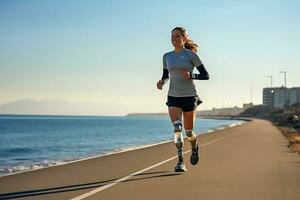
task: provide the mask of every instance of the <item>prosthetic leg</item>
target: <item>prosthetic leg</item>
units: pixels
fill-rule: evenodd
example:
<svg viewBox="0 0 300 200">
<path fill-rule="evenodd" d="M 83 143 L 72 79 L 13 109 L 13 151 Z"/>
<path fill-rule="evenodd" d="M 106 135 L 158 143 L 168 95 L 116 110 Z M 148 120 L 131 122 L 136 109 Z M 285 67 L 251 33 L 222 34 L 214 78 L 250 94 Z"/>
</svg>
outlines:
<svg viewBox="0 0 300 200">
<path fill-rule="evenodd" d="M 180 121 L 175 121 L 173 122 L 174 130 L 174 142 L 177 149 L 178 159 L 178 163 L 175 168 L 175 172 L 182 172 L 187 171 L 183 161 L 183 146 L 184 144 L 182 132 L 182 122 Z"/>
</svg>

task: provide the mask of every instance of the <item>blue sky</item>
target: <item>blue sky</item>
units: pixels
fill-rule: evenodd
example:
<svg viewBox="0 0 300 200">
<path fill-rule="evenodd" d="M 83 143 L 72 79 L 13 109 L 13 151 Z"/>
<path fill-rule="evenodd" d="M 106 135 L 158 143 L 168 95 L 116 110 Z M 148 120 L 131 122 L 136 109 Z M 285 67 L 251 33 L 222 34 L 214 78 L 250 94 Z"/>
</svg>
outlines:
<svg viewBox="0 0 300 200">
<path fill-rule="evenodd" d="M 300 42 L 300 29 L 298 23 L 300 19 L 299 9 L 300 5 L 299 1 L 269 1 L 265 0 L 255 1 L 149 1 L 126 1 L 106 0 L 97 1 L 61 0 L 27 1 L 0 0 L 0 104 L 23 99 L 45 100 L 56 99 L 72 102 L 97 104 L 98 114 L 106 115 L 111 113 L 120 114 L 131 112 L 167 112 L 165 103 L 168 85 L 162 91 L 156 90 L 156 83 L 162 72 L 162 56 L 166 51 L 171 51 L 170 30 L 176 26 L 185 26 L 190 36 L 200 47 L 199 54 L 211 77 L 210 81 L 196 81 L 197 90 L 204 102 L 198 110 L 208 109 L 218 107 L 241 105 L 250 101 L 250 88 L 252 88 L 252 101 L 256 104 L 262 103 L 262 88 L 270 85 L 267 75 L 273 75 L 273 86 L 283 85 L 283 75 L 278 71 L 287 70 L 288 87 L 300 86 L 299 50 Z M 118 105 L 110 111 L 105 105 Z"/>
</svg>

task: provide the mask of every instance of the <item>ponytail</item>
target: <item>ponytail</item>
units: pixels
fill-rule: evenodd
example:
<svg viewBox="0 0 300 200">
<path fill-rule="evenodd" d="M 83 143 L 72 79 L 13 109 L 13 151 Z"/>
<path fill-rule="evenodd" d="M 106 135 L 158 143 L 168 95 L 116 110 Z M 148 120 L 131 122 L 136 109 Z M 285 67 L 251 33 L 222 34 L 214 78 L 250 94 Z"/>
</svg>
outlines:
<svg viewBox="0 0 300 200">
<path fill-rule="evenodd" d="M 192 40 L 188 38 L 185 43 L 184 47 L 187 49 L 191 50 L 195 52 L 197 52 L 197 49 L 198 45 Z"/>
</svg>

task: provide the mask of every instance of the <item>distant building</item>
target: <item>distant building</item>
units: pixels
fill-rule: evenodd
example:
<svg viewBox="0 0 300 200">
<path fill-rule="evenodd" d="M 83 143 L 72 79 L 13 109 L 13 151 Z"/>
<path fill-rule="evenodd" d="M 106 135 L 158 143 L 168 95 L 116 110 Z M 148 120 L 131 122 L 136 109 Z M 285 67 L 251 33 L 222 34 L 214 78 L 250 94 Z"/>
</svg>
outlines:
<svg viewBox="0 0 300 200">
<path fill-rule="evenodd" d="M 253 107 L 253 103 L 244 103 L 243 106 L 243 111 L 249 108 Z"/>
<path fill-rule="evenodd" d="M 285 105 L 288 106 L 298 103 L 300 103 L 300 87 L 287 88 L 283 87 L 275 87 L 273 88 L 263 88 L 263 104 L 266 105 L 278 108 L 283 108 Z"/>
<path fill-rule="evenodd" d="M 300 103 L 300 87 L 294 87 L 290 89 L 289 92 L 289 99 L 288 97 L 289 103 L 290 105 L 297 104 L 295 103 Z"/>
<path fill-rule="evenodd" d="M 253 103 L 249 103 L 247 104 L 243 104 L 243 108 L 237 107 L 238 106 L 226 108 L 213 108 L 212 110 L 198 111 L 197 114 L 199 116 L 236 116 L 238 115 L 247 109 L 253 106 Z"/>
</svg>

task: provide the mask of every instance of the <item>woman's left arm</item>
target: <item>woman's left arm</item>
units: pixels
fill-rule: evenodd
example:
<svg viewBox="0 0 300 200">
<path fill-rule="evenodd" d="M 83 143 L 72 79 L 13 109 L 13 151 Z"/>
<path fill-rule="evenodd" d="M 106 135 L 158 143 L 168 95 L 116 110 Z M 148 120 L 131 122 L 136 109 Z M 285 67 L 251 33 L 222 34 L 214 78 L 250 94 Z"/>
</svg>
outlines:
<svg viewBox="0 0 300 200">
<path fill-rule="evenodd" d="M 203 80 L 207 80 L 209 79 L 209 75 L 203 64 L 201 63 L 200 65 L 196 67 L 200 74 L 198 74 L 190 73 L 190 79 Z"/>
</svg>

